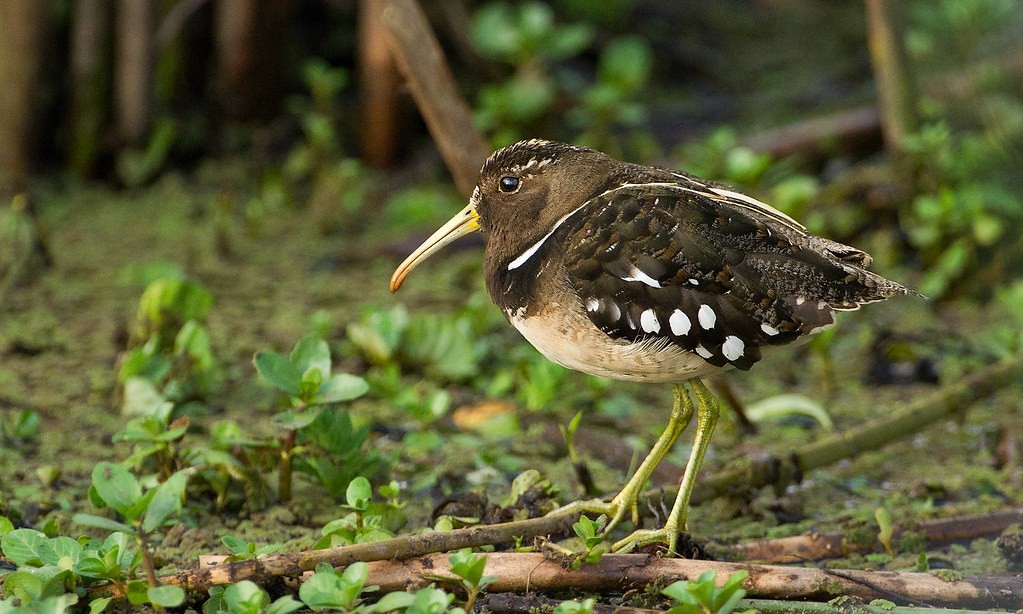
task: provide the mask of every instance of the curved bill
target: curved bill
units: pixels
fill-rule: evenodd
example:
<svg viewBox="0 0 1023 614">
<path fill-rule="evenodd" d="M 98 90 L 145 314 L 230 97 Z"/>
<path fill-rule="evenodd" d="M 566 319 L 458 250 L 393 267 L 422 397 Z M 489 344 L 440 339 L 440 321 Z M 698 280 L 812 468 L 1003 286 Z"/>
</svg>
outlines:
<svg viewBox="0 0 1023 614">
<path fill-rule="evenodd" d="M 479 230 L 479 216 L 472 202 L 441 227 L 401 263 L 392 275 L 390 282 L 390 289 L 392 293 L 398 290 L 409 273 L 423 261 L 444 247 L 461 237 Z"/>
</svg>

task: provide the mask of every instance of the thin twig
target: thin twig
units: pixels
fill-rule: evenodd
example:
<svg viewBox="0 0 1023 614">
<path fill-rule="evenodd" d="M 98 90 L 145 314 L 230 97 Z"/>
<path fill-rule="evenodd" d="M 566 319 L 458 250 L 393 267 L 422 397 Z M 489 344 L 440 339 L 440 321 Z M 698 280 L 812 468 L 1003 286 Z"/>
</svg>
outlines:
<svg viewBox="0 0 1023 614">
<path fill-rule="evenodd" d="M 237 582 L 245 579 L 281 576 L 297 576 L 321 563 L 342 567 L 358 561 L 400 560 L 426 554 L 487 545 L 527 542 L 538 536 L 564 535 L 576 519 L 570 516 L 561 515 L 419 535 L 409 535 L 375 542 L 293 553 L 274 554 L 255 559 L 194 567 L 158 578 L 161 584 L 181 586 L 189 591 L 198 592 L 206 591 L 210 586 Z M 93 588 L 92 593 L 122 596 L 121 592 L 109 585 Z"/>
<path fill-rule="evenodd" d="M 830 532 L 795 536 L 724 546 L 715 549 L 715 554 L 730 560 L 739 560 L 786 563 L 801 560 L 816 560 L 844 556 L 850 553 L 879 550 L 882 546 L 878 541 L 868 544 L 850 542 L 842 532 Z M 987 513 L 924 521 L 915 526 L 894 528 L 893 540 L 898 540 L 907 530 L 919 533 L 931 544 L 965 541 L 999 534 L 1013 524 L 1023 523 L 1023 507 Z"/>
</svg>

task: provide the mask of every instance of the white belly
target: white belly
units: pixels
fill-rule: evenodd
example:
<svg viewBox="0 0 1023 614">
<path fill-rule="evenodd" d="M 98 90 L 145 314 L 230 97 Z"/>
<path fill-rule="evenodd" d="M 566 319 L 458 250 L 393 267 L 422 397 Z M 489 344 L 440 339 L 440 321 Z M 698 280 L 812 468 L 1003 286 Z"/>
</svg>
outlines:
<svg viewBox="0 0 1023 614">
<path fill-rule="evenodd" d="M 509 320 L 521 334 L 548 359 L 567 368 L 606 378 L 629 381 L 666 382 L 674 383 L 703 376 L 723 369 L 712 365 L 697 355 L 682 349 L 665 340 L 634 343 L 609 337 L 594 325 L 577 306 L 570 306 L 564 309 L 553 303 L 542 313 L 528 317 L 509 313 Z M 561 314 L 560 318 L 550 314 Z"/>
</svg>

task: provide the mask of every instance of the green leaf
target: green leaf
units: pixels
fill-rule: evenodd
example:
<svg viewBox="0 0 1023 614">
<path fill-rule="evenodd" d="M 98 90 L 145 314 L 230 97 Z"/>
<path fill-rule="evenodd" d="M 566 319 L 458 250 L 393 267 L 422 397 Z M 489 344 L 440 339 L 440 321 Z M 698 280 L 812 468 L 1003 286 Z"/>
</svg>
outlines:
<svg viewBox="0 0 1023 614">
<path fill-rule="evenodd" d="M 72 538 L 65 536 L 60 536 L 50 539 L 50 546 L 56 558 L 53 563 L 61 570 L 74 571 L 82 555 L 83 549 L 82 545 Z"/>
<path fill-rule="evenodd" d="M 894 532 L 894 518 L 890 510 L 884 507 L 880 507 L 875 509 L 874 515 L 879 527 L 878 540 L 881 542 L 889 556 L 893 557 L 894 554 L 891 542 Z"/>
<path fill-rule="evenodd" d="M 153 605 L 170 608 L 179 606 L 185 601 L 186 594 L 183 588 L 179 586 L 161 585 L 162 586 L 150 587 L 146 590 L 148 599 Z"/>
<path fill-rule="evenodd" d="M 483 574 L 486 564 L 486 557 L 474 554 L 468 551 L 463 551 L 454 554 L 448 559 L 451 564 L 451 572 L 463 579 L 468 585 L 468 587 L 477 589 L 484 588 L 485 584 L 481 584 L 484 580 Z"/>
<path fill-rule="evenodd" d="M 346 491 L 346 500 L 349 507 L 356 510 L 365 510 L 372 497 L 372 487 L 368 479 L 362 476 L 358 476 L 350 482 Z"/>
<path fill-rule="evenodd" d="M 819 402 L 800 394 L 780 394 L 760 400 L 746 407 L 746 414 L 751 420 L 758 423 L 765 420 L 782 418 L 797 415 L 804 415 L 814 419 L 828 431 L 834 431 L 834 425 L 827 412 Z"/>
<path fill-rule="evenodd" d="M 254 364 L 260 376 L 274 387 L 293 397 L 299 397 L 302 377 L 302 371 L 292 364 L 289 359 L 278 353 L 271 351 L 261 351 L 254 356 Z"/>
<path fill-rule="evenodd" d="M 164 424 L 173 409 L 173 403 L 166 400 L 153 383 L 148 378 L 133 376 L 126 379 L 124 385 L 121 414 L 129 418 L 154 416 L 163 418 Z"/>
<path fill-rule="evenodd" d="M 13 531 L 14 529 L 13 523 L 5 516 L 0 516 L 0 537 L 1 537 Z"/>
<path fill-rule="evenodd" d="M 33 529 L 21 528 L 7 533 L 0 541 L 0 548 L 6 557 L 19 566 L 29 566 L 38 567 L 44 564 L 55 564 L 58 558 L 50 544 L 50 540 L 42 533 Z"/>
<path fill-rule="evenodd" d="M 304 581 L 299 589 L 299 598 L 309 607 L 315 611 L 327 608 L 344 607 L 340 600 L 340 596 L 344 589 L 340 575 L 333 571 L 318 571 Z"/>
<path fill-rule="evenodd" d="M 364 562 L 357 562 L 347 566 L 341 576 L 342 581 L 345 585 L 345 590 L 342 595 L 343 601 L 347 608 L 354 606 L 359 595 L 362 591 L 368 576 L 369 566 Z"/>
<path fill-rule="evenodd" d="M 172 516 L 180 512 L 183 497 L 187 484 L 191 469 L 183 469 L 174 473 L 163 483 L 158 486 L 155 493 L 151 499 L 142 524 L 142 532 L 149 533 L 160 527 Z"/>
<path fill-rule="evenodd" d="M 315 333 L 309 333 L 297 342 L 290 355 L 289 359 L 292 365 L 300 372 L 305 372 L 311 369 L 319 371 L 321 375 L 325 377 L 331 373 L 331 360 L 329 346 L 325 340 Z"/>
<path fill-rule="evenodd" d="M 273 416 L 272 421 L 274 425 L 281 429 L 296 430 L 300 430 L 317 420 L 319 413 L 315 408 L 311 408 L 304 411 L 298 412 L 287 411 L 279 413 Z"/>
<path fill-rule="evenodd" d="M 193 370 L 200 371 L 208 371 L 214 368 L 215 362 L 208 333 L 202 325 L 194 320 L 188 320 L 182 327 L 175 338 L 174 350 L 176 355 L 183 355 L 188 357 Z"/>
<path fill-rule="evenodd" d="M 149 603 L 148 591 L 149 587 L 144 581 L 138 580 L 128 581 L 126 588 L 126 595 L 129 601 L 133 605 L 143 605 Z"/>
<path fill-rule="evenodd" d="M 266 608 L 264 614 L 289 614 L 297 611 L 305 607 L 303 603 L 295 599 L 290 595 L 286 595 L 277 599 Z"/>
<path fill-rule="evenodd" d="M 349 374 L 335 374 L 324 381 L 312 399 L 312 403 L 334 403 L 351 400 L 362 396 L 368 391 L 369 387 L 367 383 L 363 378 Z"/>
<path fill-rule="evenodd" d="M 233 535 L 224 535 L 221 539 L 222 543 L 234 554 L 247 554 L 251 552 L 249 543 Z"/>
<path fill-rule="evenodd" d="M 113 599 L 112 597 L 103 597 L 101 598 L 95 598 L 89 602 L 89 614 L 99 614 L 106 610 L 106 609 Z"/>
<path fill-rule="evenodd" d="M 629 36 L 621 36 L 612 40 L 603 51 L 599 60 L 598 73 L 600 80 L 611 84 L 618 90 L 625 93 L 630 93 L 639 89 L 647 82 L 653 63 L 653 55 L 647 43 L 639 37 Z"/>
<path fill-rule="evenodd" d="M 416 599 L 416 595 L 406 592 L 392 592 L 383 596 L 373 607 L 373 612 L 384 613 L 409 609 L 415 603 Z"/>
<path fill-rule="evenodd" d="M 391 361 L 409 321 L 408 310 L 400 304 L 390 309 L 374 309 L 364 313 L 360 320 L 349 325 L 346 330 L 347 337 L 364 355 L 374 365 L 382 365 Z M 415 192 L 417 199 L 415 206 L 408 209 L 422 210 L 422 205 L 418 198 L 422 191 L 418 188 Z M 392 202 L 387 205 L 387 211 L 393 210 L 396 203 Z"/>
<path fill-rule="evenodd" d="M 79 513 L 72 516 L 72 521 L 83 526 L 88 526 L 111 531 L 130 533 L 134 533 L 134 528 L 128 525 L 109 518 L 91 514 Z"/>
<path fill-rule="evenodd" d="M 6 598 L 10 599 L 15 598 L 20 600 L 24 603 L 32 602 L 41 598 L 44 588 L 43 580 L 37 577 L 31 572 L 24 570 L 20 570 L 11 573 L 6 576 L 3 581 L 3 592 Z"/>
<path fill-rule="evenodd" d="M 563 601 L 554 608 L 553 614 L 592 614 L 596 602 L 595 598 L 586 598 L 581 603 L 573 600 L 567 601 Z"/>
<path fill-rule="evenodd" d="M 299 388 L 299 397 L 307 403 L 313 403 L 313 399 L 323 383 L 324 377 L 323 373 L 317 368 L 311 367 L 306 369 L 302 376 Z"/>
<path fill-rule="evenodd" d="M 129 515 L 132 507 L 142 496 L 141 488 L 135 476 L 127 469 L 121 465 L 104 461 L 97 464 L 94 468 L 92 474 L 92 482 L 97 494 L 107 506 L 122 514 L 129 522 L 135 518 Z"/>
<path fill-rule="evenodd" d="M 223 594 L 223 601 L 230 614 L 259 614 L 270 601 L 268 594 L 254 582 L 243 580 L 227 587 Z"/>
</svg>

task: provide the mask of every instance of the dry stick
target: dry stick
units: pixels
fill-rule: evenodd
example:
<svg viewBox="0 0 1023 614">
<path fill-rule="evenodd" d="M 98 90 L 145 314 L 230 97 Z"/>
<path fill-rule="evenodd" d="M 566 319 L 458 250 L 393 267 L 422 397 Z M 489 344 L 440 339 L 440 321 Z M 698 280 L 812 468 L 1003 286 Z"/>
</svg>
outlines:
<svg viewBox="0 0 1023 614">
<path fill-rule="evenodd" d="M 487 594 L 481 601 L 486 610 L 495 614 L 525 613 L 532 611 L 549 611 L 561 604 L 562 600 L 554 599 L 535 594 L 521 595 L 513 593 Z M 735 611 L 755 610 L 763 614 L 834 614 L 845 610 L 828 603 L 816 602 L 800 602 L 760 599 L 742 599 L 735 607 Z M 987 614 L 990 610 L 965 610 L 961 609 L 872 606 L 861 604 L 845 608 L 860 614 Z M 614 606 L 598 603 L 593 606 L 593 614 L 660 614 L 664 610 L 622 606 Z"/>
<path fill-rule="evenodd" d="M 416 557 L 431 553 L 488 545 L 514 543 L 520 540 L 529 543 L 534 537 L 565 534 L 577 518 L 569 516 L 548 516 L 540 518 L 419 535 L 410 535 L 374 542 L 294 553 L 274 554 L 255 559 L 211 565 L 206 567 L 196 566 L 177 573 L 160 576 L 160 584 L 180 586 L 189 591 L 204 591 L 214 585 L 234 583 L 246 579 L 258 580 L 262 578 L 281 576 L 297 576 L 321 563 L 339 567 L 359 561 L 365 562 Z M 118 597 L 123 594 L 112 586 L 95 587 L 91 592 Z"/>
<path fill-rule="evenodd" d="M 621 592 L 655 583 L 663 586 L 676 580 L 694 579 L 706 571 L 715 571 L 719 587 L 734 572 L 744 570 L 750 574 L 743 584 L 749 595 L 798 599 L 828 600 L 838 595 L 846 595 L 867 601 L 880 598 L 921 605 L 989 608 L 1016 608 L 1023 600 L 1023 578 L 1010 576 L 971 576 L 955 581 L 943 580 L 929 573 L 838 571 L 815 568 L 773 566 L 662 558 L 643 554 L 604 555 L 598 563 L 584 565 L 576 570 L 567 569 L 564 563 L 539 553 L 492 553 L 487 555 L 486 574 L 497 578 L 487 589 L 490 593 L 534 591 L 567 591 Z M 378 585 L 382 591 L 412 590 L 426 585 L 438 576 L 452 576 L 447 555 L 434 554 L 403 561 L 378 561 L 370 563 L 367 584 Z"/>
<path fill-rule="evenodd" d="M 870 544 L 860 544 L 847 541 L 846 537 L 841 531 L 817 534 L 802 535 L 723 546 L 715 550 L 715 554 L 727 559 L 766 562 L 791 562 L 801 560 L 816 560 L 844 556 L 850 553 L 877 550 L 882 546 L 877 540 Z M 1023 508 L 925 521 L 914 527 L 901 527 L 894 530 L 893 539 L 897 539 L 907 531 L 917 531 L 931 544 L 970 540 L 982 537 L 998 535 L 1014 523 L 1023 523 Z"/>
<path fill-rule="evenodd" d="M 460 96 L 439 44 L 421 8 L 415 0 L 386 0 L 380 14 L 380 21 L 389 33 L 388 42 L 399 69 L 406 78 L 412 94 L 458 188 L 465 195 L 470 194 L 476 183 L 479 169 L 489 153 L 489 149 L 481 134 L 473 126 L 470 111 Z"/>
</svg>

